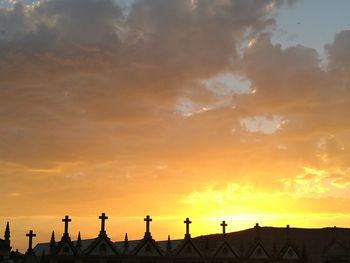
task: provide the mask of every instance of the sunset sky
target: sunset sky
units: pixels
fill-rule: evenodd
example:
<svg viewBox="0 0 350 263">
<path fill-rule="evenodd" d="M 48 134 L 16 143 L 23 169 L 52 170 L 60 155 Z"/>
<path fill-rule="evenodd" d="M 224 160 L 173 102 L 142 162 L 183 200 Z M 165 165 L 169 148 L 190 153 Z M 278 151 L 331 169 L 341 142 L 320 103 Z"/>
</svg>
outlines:
<svg viewBox="0 0 350 263">
<path fill-rule="evenodd" d="M 104 211 L 108 214 L 107 231 L 112 240 L 121 240 L 127 231 L 130 239 L 140 239 L 144 233 L 144 216 L 150 214 L 153 219 L 151 229 L 154 239 L 183 238 L 185 227 L 183 222 L 186 217 L 192 218 L 191 232 L 193 236 L 220 232 L 220 220 L 227 220 L 229 232 L 252 227 L 257 221 L 261 225 L 307 227 L 341 226 L 350 228 L 350 0 L 200 0 L 72 0 L 24 1 L 0 0 L 0 235 L 5 228 L 6 222 L 10 220 L 12 247 L 24 250 L 27 245 L 25 234 L 31 228 L 38 234 L 34 242 L 47 242 L 53 229 L 59 240 L 63 232 L 62 216 L 71 215 L 70 235 L 74 240 L 80 230 L 83 238 L 95 238 L 99 230 L 99 214 Z"/>
</svg>

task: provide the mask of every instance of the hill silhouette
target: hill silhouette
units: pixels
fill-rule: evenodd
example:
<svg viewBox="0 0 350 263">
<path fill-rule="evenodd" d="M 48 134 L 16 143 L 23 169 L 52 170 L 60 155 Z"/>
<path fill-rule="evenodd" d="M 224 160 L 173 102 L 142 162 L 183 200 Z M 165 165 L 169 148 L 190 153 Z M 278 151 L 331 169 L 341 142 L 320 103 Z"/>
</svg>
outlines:
<svg viewBox="0 0 350 263">
<path fill-rule="evenodd" d="M 257 225 L 253 228 L 240 231 L 223 234 L 213 234 L 194 237 L 188 237 L 183 239 L 156 241 L 152 239 L 150 233 L 140 240 L 127 240 L 127 252 L 126 249 L 126 241 L 111 242 L 113 248 L 122 255 L 137 256 L 142 246 L 147 243 L 147 240 L 152 240 L 154 246 L 159 251 L 159 255 L 166 257 L 175 258 L 180 257 L 180 251 L 187 240 L 192 243 L 194 248 L 198 251 L 198 255 L 204 260 L 209 258 L 218 257 L 218 252 L 221 246 L 225 243 L 232 249 L 232 253 L 238 256 L 234 262 L 268 262 L 309 262 L 313 263 L 328 262 L 347 262 L 350 258 L 349 248 L 350 242 L 350 229 L 344 228 L 321 228 L 313 229 L 284 227 L 286 228 L 272 227 L 261 227 Z M 88 239 L 71 242 L 73 246 L 77 246 L 78 242 L 81 251 L 93 251 L 93 244 L 98 243 L 98 239 Z M 50 243 L 43 243 L 35 245 L 34 252 L 38 255 L 45 254 L 50 255 Z M 295 260 L 289 261 L 283 260 L 289 248 L 295 255 Z M 261 261 L 257 261 L 255 249 L 262 248 Z M 193 258 L 192 254 L 189 258 Z"/>
</svg>

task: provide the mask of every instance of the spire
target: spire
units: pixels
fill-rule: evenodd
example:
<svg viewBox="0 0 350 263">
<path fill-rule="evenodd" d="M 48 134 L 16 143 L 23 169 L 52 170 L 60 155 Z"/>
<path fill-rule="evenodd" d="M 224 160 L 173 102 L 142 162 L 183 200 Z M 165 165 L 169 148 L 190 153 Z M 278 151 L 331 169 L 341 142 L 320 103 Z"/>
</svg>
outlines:
<svg viewBox="0 0 350 263">
<path fill-rule="evenodd" d="M 170 235 L 168 235 L 167 243 L 166 250 L 167 248 L 167 252 L 170 252 L 172 248 L 171 243 Z"/>
<path fill-rule="evenodd" d="M 10 231 L 9 222 L 7 222 L 4 235 L 4 240 L 8 249 L 10 250 L 11 249 L 10 244 Z"/>
<path fill-rule="evenodd" d="M 5 231 L 4 236 L 5 240 L 10 240 L 10 231 L 9 222 L 7 222 Z"/>
<path fill-rule="evenodd" d="M 123 243 L 124 250 L 128 250 L 129 246 L 128 235 L 127 233 L 125 234 L 124 245 Z"/>
<path fill-rule="evenodd" d="M 76 245 L 76 247 L 78 250 L 81 249 L 82 246 L 81 235 L 80 231 L 79 231 L 77 240 Z"/>
<path fill-rule="evenodd" d="M 55 234 L 53 230 L 52 233 L 50 241 L 50 249 L 52 250 L 56 248 Z"/>
</svg>

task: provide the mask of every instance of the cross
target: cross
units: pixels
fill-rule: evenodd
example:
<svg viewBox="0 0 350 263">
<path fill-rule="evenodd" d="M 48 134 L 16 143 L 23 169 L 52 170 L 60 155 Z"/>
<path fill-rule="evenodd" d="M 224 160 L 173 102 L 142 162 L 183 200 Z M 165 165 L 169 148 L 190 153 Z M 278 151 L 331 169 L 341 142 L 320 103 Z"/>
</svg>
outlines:
<svg viewBox="0 0 350 263">
<path fill-rule="evenodd" d="M 66 215 L 65 218 L 62 219 L 62 222 L 66 223 L 64 225 L 64 235 L 68 235 L 68 226 L 69 222 L 73 221 L 69 218 L 70 217 Z"/>
<path fill-rule="evenodd" d="M 144 217 L 144 221 L 146 222 L 146 234 L 149 234 L 150 232 L 150 223 L 152 220 L 148 214 L 145 219 Z"/>
<path fill-rule="evenodd" d="M 221 221 L 223 222 L 220 224 L 222 227 L 222 231 L 225 236 L 226 233 L 226 227 L 227 225 L 225 221 Z"/>
<path fill-rule="evenodd" d="M 185 237 L 190 237 L 189 225 L 192 223 L 189 219 L 190 218 L 185 218 L 187 219 L 183 222 L 186 224 L 186 232 Z"/>
<path fill-rule="evenodd" d="M 27 232 L 26 236 L 30 238 L 29 239 L 28 251 L 31 251 L 32 249 L 32 245 L 33 237 L 36 237 L 36 234 L 33 233 L 33 230 L 30 230 L 28 234 Z"/>
<path fill-rule="evenodd" d="M 102 213 L 100 217 L 99 215 L 99 219 L 101 219 L 101 231 L 99 232 L 105 232 L 105 220 L 109 219 L 108 218 L 105 213 Z"/>
</svg>

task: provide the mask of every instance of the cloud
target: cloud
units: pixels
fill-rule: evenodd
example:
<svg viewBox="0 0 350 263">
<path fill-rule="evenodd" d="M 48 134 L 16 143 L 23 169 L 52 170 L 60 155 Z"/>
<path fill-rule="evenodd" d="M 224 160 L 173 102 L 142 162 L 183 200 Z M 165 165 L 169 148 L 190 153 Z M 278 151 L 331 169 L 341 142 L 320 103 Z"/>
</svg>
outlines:
<svg viewBox="0 0 350 263">
<path fill-rule="evenodd" d="M 256 39 L 254 45 L 247 49 L 242 60 L 241 66 L 245 75 L 251 82 L 256 92 L 253 96 L 247 96 L 247 102 L 243 100 L 244 104 L 250 101 L 256 106 L 254 107 L 247 106 L 253 108 L 257 111 L 266 110 L 282 112 L 286 107 L 297 107 L 306 105 L 314 97 L 317 90 L 323 86 L 319 85 L 324 77 L 323 73 L 319 65 L 318 54 L 314 49 L 301 46 L 291 47 L 284 49 L 278 44 L 274 45 L 271 43 L 270 36 L 266 34 L 263 34 Z"/>
<path fill-rule="evenodd" d="M 347 72 L 350 68 L 350 50 L 349 46 L 350 40 L 350 30 L 345 30 L 336 34 L 335 38 L 332 44 L 326 45 L 326 49 L 328 53 L 329 65 L 331 69 L 340 69 L 347 70 Z"/>
<path fill-rule="evenodd" d="M 245 34 L 254 35 L 275 22 L 268 7 L 272 4 L 278 6 L 285 2 L 281 0 L 247 1 L 199 1 L 193 6 L 189 0 L 181 0 L 176 2 L 155 0 L 137 1 L 131 6 L 127 15 L 123 14 L 120 7 L 110 0 L 98 1 L 94 0 L 82 1 L 43 1 L 37 6 L 30 8 L 20 3 L 14 5 L 13 9 L 2 9 L 0 18 L 3 22 L 2 27 L 1 47 L 7 51 L 3 53 L 3 57 L 14 51 L 23 55 L 44 55 L 48 53 L 52 56 L 67 60 L 80 57 L 89 58 L 92 52 L 111 56 L 114 67 L 131 65 L 135 64 L 154 71 L 160 64 L 163 70 L 170 70 L 182 75 L 193 74 L 209 75 L 226 67 L 231 67 L 232 61 L 237 60 L 237 50 Z M 97 58 L 92 56 L 92 61 Z M 83 60 L 80 66 L 84 66 Z"/>
<path fill-rule="evenodd" d="M 168 195 L 176 186 L 179 196 L 211 182 L 259 186 L 259 192 L 280 192 L 284 187 L 281 177 L 293 181 L 300 172 L 300 167 L 311 167 L 332 174 L 349 168 L 349 119 L 344 117 L 344 112 L 349 112 L 348 43 L 348 31 L 337 34 L 334 41 L 328 45 L 329 65 L 321 67 L 316 49 L 300 45 L 283 49 L 281 45 L 272 43 L 268 32 L 273 31 L 275 10 L 284 4 L 291 4 L 296 1 L 249 0 L 185 1 L 144 0 L 134 2 L 127 12 L 112 1 L 83 0 L 71 1 L 51 0 L 29 7 L 20 3 L 0 11 L 0 158 L 2 162 L 1 183 L 6 186 L 7 194 L 20 193 L 18 204 L 26 197 L 29 202 L 52 191 L 58 196 L 68 191 L 74 192 L 73 199 L 78 202 L 82 193 L 88 202 L 96 197 L 96 204 L 103 205 L 103 200 L 89 183 L 94 178 L 96 187 L 110 197 L 120 191 L 122 199 L 128 195 L 128 189 L 141 192 L 144 186 L 177 204 L 174 197 Z M 347 189 L 347 175 L 343 174 L 333 181 Z M 45 205 L 39 202 L 34 209 L 38 214 Z M 288 120 L 281 130 L 277 127 L 284 120 Z M 13 179 L 21 182 L 14 188 Z M 33 186 L 32 190 L 25 189 L 27 184 Z M 53 197 L 55 204 L 61 201 Z"/>
<path fill-rule="evenodd" d="M 0 12 L 1 28 L 0 47 L 2 51 L 0 66 L 1 85 L 2 137 L 6 142 L 1 151 L 2 159 L 34 164 L 47 161 L 52 163 L 56 160 L 89 159 L 91 155 L 111 156 L 112 149 L 122 147 L 116 136 L 141 136 L 143 129 L 148 135 L 156 132 L 148 123 L 154 122 L 161 126 L 167 122 L 162 118 L 171 113 L 176 101 L 196 83 L 231 67 L 237 63 L 237 49 L 247 31 L 256 34 L 272 23 L 273 19 L 266 6 L 273 2 L 279 5 L 285 1 L 200 1 L 194 6 L 188 1 L 138 1 L 132 5 L 127 15 L 112 0 L 64 1 L 44 1 L 32 8 L 19 3 L 8 9 L 4 8 Z M 198 88 L 193 92 L 193 97 L 197 97 Z M 211 94 L 207 93 L 205 97 L 210 99 Z"/>
<path fill-rule="evenodd" d="M 118 6 L 111 1 L 107 0 L 97 1 L 92 0 L 82 1 L 43 1 L 38 5 L 31 8 L 21 3 L 17 3 L 10 9 L 2 9 L 0 18 L 3 22 L 1 28 L 2 32 L 0 44 L 12 44 L 8 46 L 10 52 L 17 47 L 20 50 L 27 49 L 34 53 L 44 53 L 50 51 L 58 50 L 63 51 L 65 48 L 67 52 L 74 50 L 75 46 L 84 45 L 89 46 L 112 47 L 118 45 L 118 37 L 116 28 L 122 19 L 122 14 Z"/>
<path fill-rule="evenodd" d="M 282 125 L 285 124 L 286 120 L 283 120 L 283 117 L 275 115 L 269 118 L 267 116 L 261 115 L 263 116 L 258 116 L 248 117 L 241 119 L 241 124 L 246 131 L 253 133 L 259 132 L 263 134 L 272 134 L 281 129 Z"/>
</svg>

